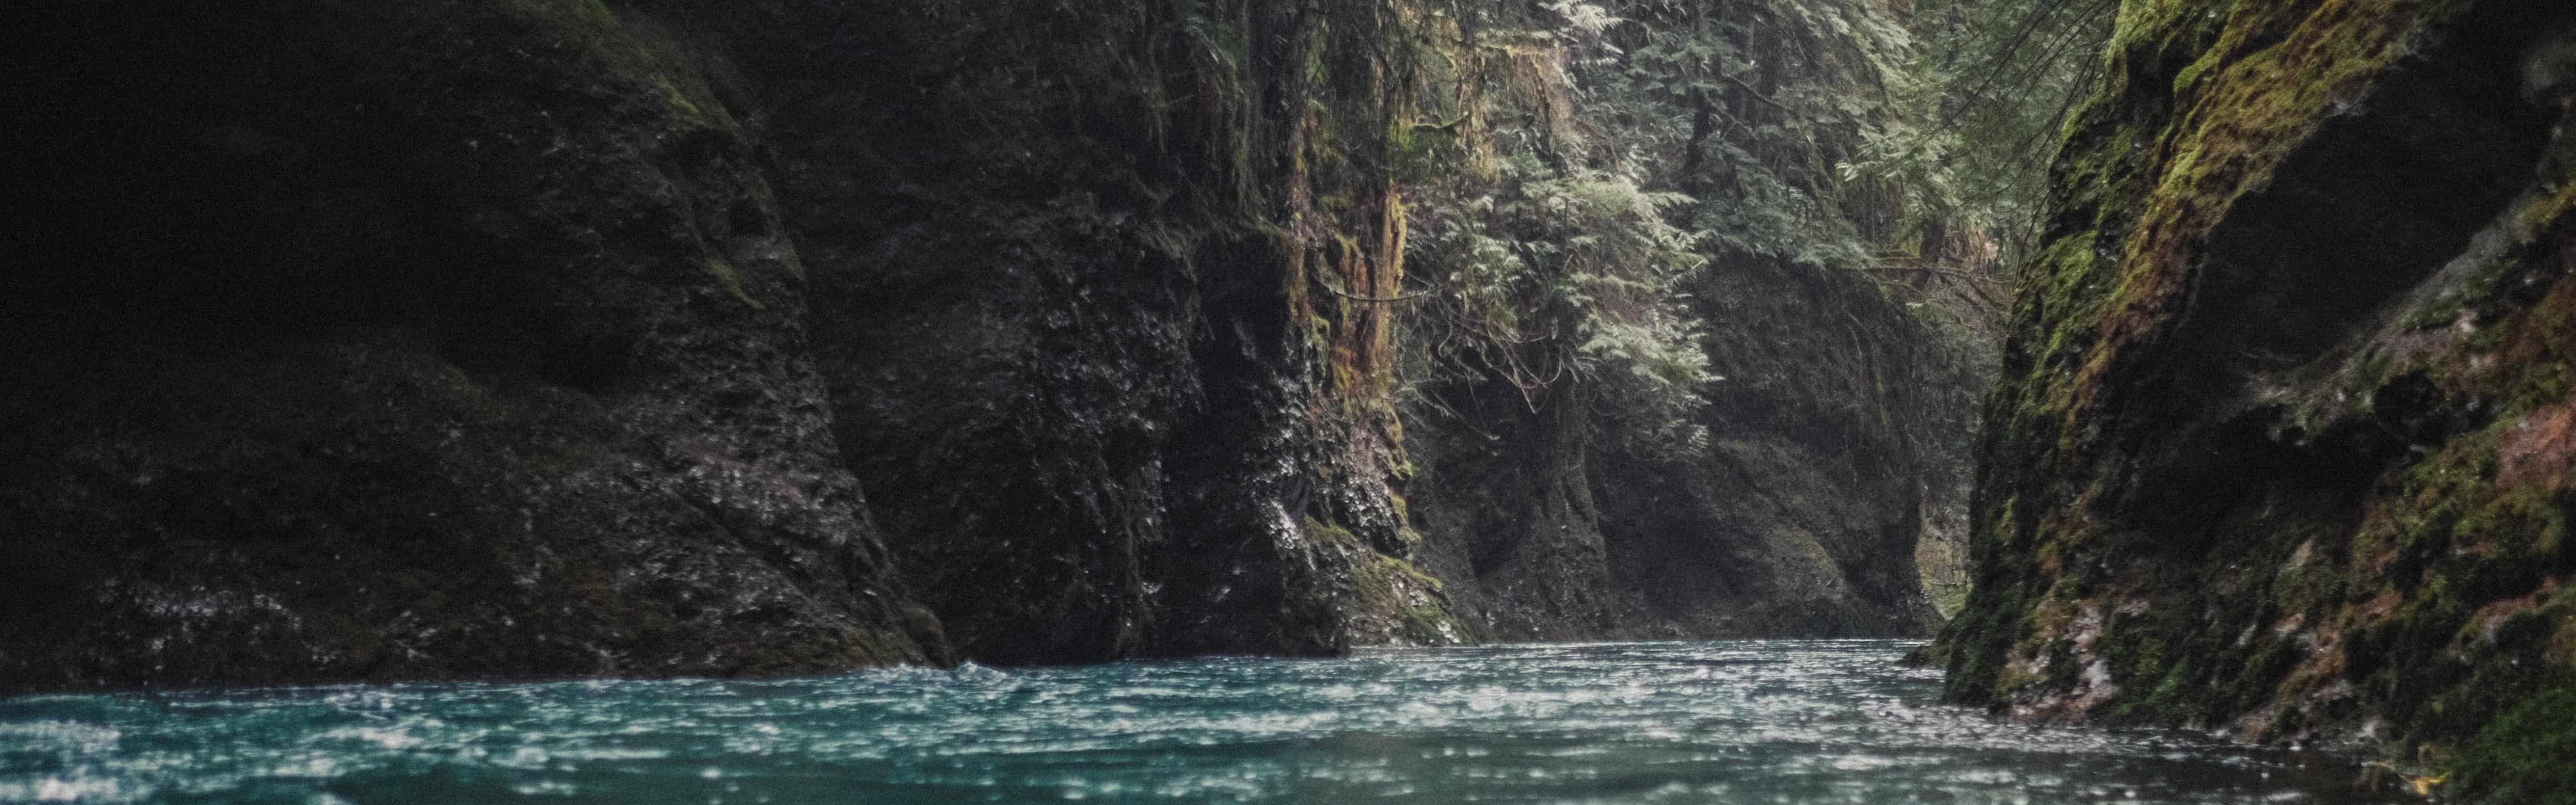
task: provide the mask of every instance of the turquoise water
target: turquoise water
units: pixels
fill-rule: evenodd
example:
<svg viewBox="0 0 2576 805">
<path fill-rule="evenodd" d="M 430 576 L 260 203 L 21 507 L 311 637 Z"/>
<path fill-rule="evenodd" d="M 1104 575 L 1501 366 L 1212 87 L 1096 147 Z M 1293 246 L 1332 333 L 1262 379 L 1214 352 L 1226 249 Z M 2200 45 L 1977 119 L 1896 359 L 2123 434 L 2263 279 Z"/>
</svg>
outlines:
<svg viewBox="0 0 2576 805">
<path fill-rule="evenodd" d="M 42 695 L 0 700 L 0 801 L 325 803 L 546 801 L 620 803 L 1289 802 L 1701 802 L 2180 803 L 2349 801 L 2347 770 L 2280 752 L 2239 748 L 2184 734 L 1995 725 L 1973 711 L 1934 704 L 1938 674 L 1896 664 L 1909 644 L 1896 641 L 1747 641 L 1549 645 L 1374 651 L 1339 660 L 1218 659 L 1033 669 L 896 670 L 804 679 L 423 684 L 94 695 Z"/>
</svg>

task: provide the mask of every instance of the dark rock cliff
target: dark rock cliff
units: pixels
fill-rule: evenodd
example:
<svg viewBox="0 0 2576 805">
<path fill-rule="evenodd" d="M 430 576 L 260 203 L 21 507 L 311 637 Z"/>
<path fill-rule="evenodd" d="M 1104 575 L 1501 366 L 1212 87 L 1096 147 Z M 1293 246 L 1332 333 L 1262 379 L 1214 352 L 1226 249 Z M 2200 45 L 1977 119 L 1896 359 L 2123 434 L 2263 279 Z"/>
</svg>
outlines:
<svg viewBox="0 0 2576 805">
<path fill-rule="evenodd" d="M 1916 562 L 1918 543 L 1952 541 L 1963 536 L 1973 376 L 1965 346 L 1919 322 L 1889 295 L 1857 274 L 1749 260 L 1724 263 L 1695 294 L 1711 327 L 1706 340 L 1713 370 L 1725 378 L 1712 386 L 1699 419 L 1709 442 L 1680 451 L 1614 419 L 1598 427 L 1621 436 L 1597 451 L 1593 477 L 1614 577 L 1674 633 L 1705 637 L 1802 636 L 1845 637 L 1923 635 L 1939 622 Z"/>
<path fill-rule="evenodd" d="M 1538 50 L 1484 47 L 1449 14 L 1383 1 L 1039 4 L 488 0 L 372 5 L 271 0 L 218 10 L 39 7 L 38 98 L 11 112 L 33 139 L 11 153 L 35 246 L 7 288 L 0 444 L 0 689 L 556 674 L 772 674 L 958 658 L 1021 664 L 1221 652 L 1328 654 L 1356 645 L 1512 637 L 1911 633 L 1928 619 L 1912 553 L 1957 495 L 1943 470 L 1960 373 L 1942 338 L 1850 266 L 1713 248 L 1686 316 L 1711 322 L 1679 363 L 1724 374 L 1679 409 L 1644 406 L 1620 383 L 1444 379 L 1425 391 L 1468 416 L 1407 430 L 1396 405 L 1410 349 L 1399 313 L 1428 292 L 1404 278 L 1417 210 L 1464 201 L 1424 171 L 1440 148 L 1485 148 L 1437 98 L 1467 52 L 1525 73 Z M 1580 171 L 1568 86 L 1531 84 L 1505 115 L 1548 120 L 1550 146 L 1514 156 Z M 1657 204 L 1621 178 L 1600 218 L 1546 225 L 1567 246 Z M 1616 163 L 1633 145 L 1601 139 L 1584 160 Z"/>
<path fill-rule="evenodd" d="M 2576 213 L 2571 213 L 2576 12 L 2554 2 L 2130 3 L 2124 8 L 2104 88 L 2067 126 L 2046 253 L 2025 275 L 2001 383 L 1987 406 L 1974 514 L 1976 591 L 1945 637 L 1953 694 L 2032 720 L 2086 718 L 2201 726 L 2252 739 L 2352 742 L 2383 747 L 2399 766 L 2502 801 L 2569 801 L 2570 701 L 2576 701 L 2576 555 L 2576 442 L 2571 442 L 2571 359 L 2576 357 Z"/>
<path fill-rule="evenodd" d="M 717 63 L 643 16 L 590 1 L 107 7 L 49 10 L 43 40 L 57 44 L 22 130 L 15 208 L 36 211 L 0 324 L 9 382 L 0 408 L 0 689 L 540 674 L 768 674 L 922 660 L 938 649 L 933 621 L 911 609 L 830 433 L 831 412 L 807 345 L 801 268 L 741 117 L 744 99 Z"/>
<path fill-rule="evenodd" d="M 398 5 L 265 2 L 220 10 L 41 8 L 47 80 L 24 116 L 20 207 L 41 210 L 31 268 L 9 278 L 0 514 L 0 689 L 542 674 L 765 674 L 960 657 L 1028 663 L 1198 652 L 1330 653 L 1359 642 L 1459 640 L 1436 586 L 1404 562 L 1408 532 L 1386 485 L 1400 436 L 1385 400 L 1392 345 L 1383 304 L 1400 276 L 1404 207 L 1373 152 L 1387 128 L 1376 2 L 1310 14 L 1280 3 L 1224 3 L 1175 17 L 1112 4 L 1007 6 L 452 0 Z"/>
<path fill-rule="evenodd" d="M 1214 652 L 1329 654 L 1359 643 L 1460 640 L 1435 586 L 1406 564 L 1403 522 L 1386 486 L 1399 438 L 1384 402 L 1393 347 L 1386 308 L 1351 297 L 1393 293 L 1402 275 L 1403 201 L 1385 175 L 1382 138 L 1395 109 L 1383 79 L 1389 6 L 1367 1 L 1316 11 L 1279 3 L 1216 2 L 1179 16 L 1133 3 L 978 8 L 923 2 L 863 8 L 814 53 L 768 65 L 788 202 L 814 274 L 816 343 L 838 414 L 837 436 L 900 549 L 906 571 L 966 655 L 997 662 L 1067 662 Z"/>
</svg>

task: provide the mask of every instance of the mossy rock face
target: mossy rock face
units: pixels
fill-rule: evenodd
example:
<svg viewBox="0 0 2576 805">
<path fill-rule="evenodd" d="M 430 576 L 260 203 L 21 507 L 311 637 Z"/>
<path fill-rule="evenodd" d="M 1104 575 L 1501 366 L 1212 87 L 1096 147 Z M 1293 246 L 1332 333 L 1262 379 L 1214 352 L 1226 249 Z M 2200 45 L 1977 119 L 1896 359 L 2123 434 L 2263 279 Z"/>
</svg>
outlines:
<svg viewBox="0 0 2576 805">
<path fill-rule="evenodd" d="M 47 85 L 33 107 L 51 124 L 22 149 L 43 156 L 29 186 L 45 210 L 28 270 L 13 274 L 0 349 L 14 382 L 1 396 L 0 540 L 0 690 L 558 674 L 662 675 L 806 672 L 929 659 L 934 624 L 910 617 L 852 476 L 840 468 L 804 337 L 795 258 L 720 58 L 638 8 L 583 0 L 394 3 L 257 2 L 216 8 L 86 7 L 47 20 L 61 40 L 91 48 L 56 61 L 73 79 Z"/>
<path fill-rule="evenodd" d="M 2569 765 L 2568 758 L 2576 756 L 2576 689 L 2561 689 L 2530 698 L 2499 717 L 2471 741 L 2457 774 L 2460 786 L 2493 792 L 2493 799 L 2500 802 L 2563 803 L 2576 802 L 2576 766 Z"/>
<path fill-rule="evenodd" d="M 1335 525 L 1309 518 L 1303 525 L 1303 533 L 1322 555 L 1350 566 L 1350 587 L 1333 595 L 1347 615 L 1354 642 L 1365 645 L 1438 646 L 1471 643 L 1481 635 L 1459 618 L 1442 582 L 1426 574 L 1410 562 L 1371 549 L 1349 531 Z"/>
<path fill-rule="evenodd" d="M 1943 638 L 1953 695 L 2030 720 L 2099 719 L 2199 726 L 2255 739 L 2377 743 L 2410 772 L 2495 767 L 2472 740 L 2504 714 L 2563 689 L 2576 656 L 2564 593 L 2576 563 L 2565 536 L 2576 510 L 2576 443 L 2567 440 L 2576 239 L 2568 166 L 2575 149 L 2564 52 L 2576 13 L 2549 3 L 2372 1 L 2323 4 L 2127 3 L 2101 90 L 2070 122 L 2057 166 L 2049 243 L 2024 278 L 2000 384 L 1987 403 L 1974 526 L 1979 586 Z M 2460 776 L 2469 796 L 2510 789 L 2513 772 Z"/>
</svg>

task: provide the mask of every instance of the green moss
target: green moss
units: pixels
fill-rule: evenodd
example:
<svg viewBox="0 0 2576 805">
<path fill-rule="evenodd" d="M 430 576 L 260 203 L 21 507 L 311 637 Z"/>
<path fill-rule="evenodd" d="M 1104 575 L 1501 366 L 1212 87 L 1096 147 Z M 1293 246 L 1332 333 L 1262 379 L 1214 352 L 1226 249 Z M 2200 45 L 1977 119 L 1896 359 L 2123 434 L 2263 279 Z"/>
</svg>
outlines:
<svg viewBox="0 0 2576 805">
<path fill-rule="evenodd" d="M 1312 540 L 1345 548 L 1356 557 L 1352 571 L 1361 610 L 1390 620 L 1394 639 L 1418 644 L 1435 645 L 1451 643 L 1468 638 L 1473 632 L 1446 607 L 1445 584 L 1404 560 L 1369 549 L 1355 534 L 1335 524 L 1308 516 L 1303 522 L 1303 530 Z"/>
<path fill-rule="evenodd" d="M 2465 796 L 2478 801 L 2529 803 L 2533 805 L 2576 803 L 2576 750 L 2576 690 L 2560 689 L 2529 698 L 2483 729 L 2456 759 L 2456 786 Z"/>
<path fill-rule="evenodd" d="M 1445 609 L 1432 606 L 1414 606 L 1404 609 L 1402 624 L 1404 636 L 1416 642 L 1427 644 L 1437 644 L 1449 642 L 1467 635 L 1464 625 Z"/>
<path fill-rule="evenodd" d="M 2172 83 L 2173 94 L 2178 97 L 2188 95 L 2207 71 L 2219 64 L 2220 54 L 2214 50 L 2205 53 L 2198 59 L 2178 72 Z"/>
<path fill-rule="evenodd" d="M 1303 519 L 1302 525 L 1305 535 L 1311 539 L 1338 545 L 1358 547 L 1362 545 L 1356 536 L 1346 529 L 1334 524 L 1310 516 Z"/>
<path fill-rule="evenodd" d="M 688 50 L 648 21 L 623 19 L 601 0 L 504 0 L 502 6 L 511 14 L 548 32 L 556 45 L 607 69 L 602 72 L 625 84 L 640 97 L 651 99 L 665 111 L 672 129 L 719 128 L 731 130 L 740 128 L 723 104 L 717 102 L 700 66 Z"/>
<path fill-rule="evenodd" d="M 667 75 L 655 75 L 653 79 L 654 86 L 660 93 L 666 106 L 673 112 L 678 119 L 690 124 L 704 125 L 709 119 L 708 112 L 691 99 L 688 92 L 683 89 Z"/>
<path fill-rule="evenodd" d="M 708 256 L 701 262 L 701 268 L 718 282 L 727 291 L 738 300 L 755 309 L 765 309 L 766 305 L 750 295 L 746 287 L 745 278 L 739 270 L 726 261 L 718 257 Z"/>
<path fill-rule="evenodd" d="M 2576 395 L 2576 386 L 2571 386 L 2568 375 L 2568 367 L 2562 364 L 2531 366 L 2517 377 L 2519 381 L 2506 398 L 2501 408 L 2508 413 L 2522 413 L 2532 411 L 2549 404 L 2564 402 Z"/>
<path fill-rule="evenodd" d="M 1364 586 L 1363 595 L 1386 595 L 1402 586 L 1412 586 L 1438 593 L 1446 591 L 1442 582 L 1422 572 L 1408 561 L 1372 552 L 1360 563 L 1355 575 Z"/>
</svg>

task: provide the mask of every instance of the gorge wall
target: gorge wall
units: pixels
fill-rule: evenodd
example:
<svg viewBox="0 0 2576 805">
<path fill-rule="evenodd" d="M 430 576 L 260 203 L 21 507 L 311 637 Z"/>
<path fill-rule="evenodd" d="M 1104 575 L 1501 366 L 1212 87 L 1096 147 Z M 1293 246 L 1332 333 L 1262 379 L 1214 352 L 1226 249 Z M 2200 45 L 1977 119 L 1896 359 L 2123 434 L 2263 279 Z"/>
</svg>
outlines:
<svg viewBox="0 0 2576 805">
<path fill-rule="evenodd" d="M 2067 125 L 2045 255 L 2024 277 L 1999 387 L 1987 405 L 1974 515 L 1975 592 L 1944 638 L 1952 694 L 2029 720 L 2089 719 L 2198 726 L 2252 739 L 2376 745 L 2401 769 L 2493 801 L 2563 801 L 2576 786 L 2564 762 L 2576 748 L 2576 539 L 2576 446 L 2569 371 L 2576 354 L 2576 184 L 2568 172 L 2576 161 L 2576 12 L 2552 3 L 2371 1 L 2332 3 L 2124 3 L 2102 89 Z"/>
<path fill-rule="evenodd" d="M 41 7 L 28 143 L 10 154 L 35 243 L 0 301 L 0 550 L 0 690 L 547 675 L 773 675 L 896 663 L 1046 663 L 1214 653 L 1333 654 L 1360 645 L 1584 637 L 1911 634 L 1930 625 L 1915 550 L 1956 532 L 1963 410 L 1976 352 L 1915 310 L 1938 293 L 1866 276 L 1880 261 L 1851 249 L 1906 240 L 1898 205 L 1830 179 L 1880 105 L 1834 112 L 1861 73 L 1695 99 L 1749 125 L 1692 133 L 1690 107 L 1578 103 L 1612 79 L 1604 45 L 1682 27 L 1650 6 L 1440 7 L 1383 0 L 1057 3 L 452 0 L 386 5 L 265 0 L 216 8 Z M 1847 65 L 1900 51 L 1881 2 L 1746 2 L 1728 11 L 1795 34 L 1786 62 Z M 1475 248 L 1509 243 L 1532 259 L 1480 286 Z M 1816 213 L 1763 219 L 1833 233 L 1811 238 L 1723 224 L 1794 204 Z M 1628 114 L 1652 114 L 1664 141 L 1604 136 Z M 1443 338 L 1432 324 L 1481 301 L 1468 329 L 1500 337 Z M 1551 377 L 1461 371 L 1472 363 L 1550 367 Z M 1480 69 L 1516 77 L 1489 96 L 1467 86 Z M 1795 198 L 1752 189 L 1784 164 Z"/>
<path fill-rule="evenodd" d="M 39 688 L 538 674 L 770 674 L 968 656 L 1011 663 L 1211 651 L 1330 653 L 1357 642 L 1455 639 L 1433 583 L 1405 565 L 1384 479 L 1394 424 L 1371 396 L 1388 372 L 1385 316 L 1327 291 L 1387 292 L 1402 213 L 1385 180 L 1343 157 L 1386 129 L 1364 39 L 1375 3 L 1316 17 L 1251 3 L 1143 22 L 1119 9 L 923 9 L 889 17 L 855 5 L 493 1 L 370 6 L 277 2 L 224 10 L 45 9 L 54 53 L 24 160 L 42 237 L 32 271 L 11 277 L 1 532 L 0 688 Z M 1030 78 L 1066 64 L 1104 72 L 1085 82 Z M 1106 55 L 1136 48 L 1173 59 L 1149 68 Z"/>
</svg>

